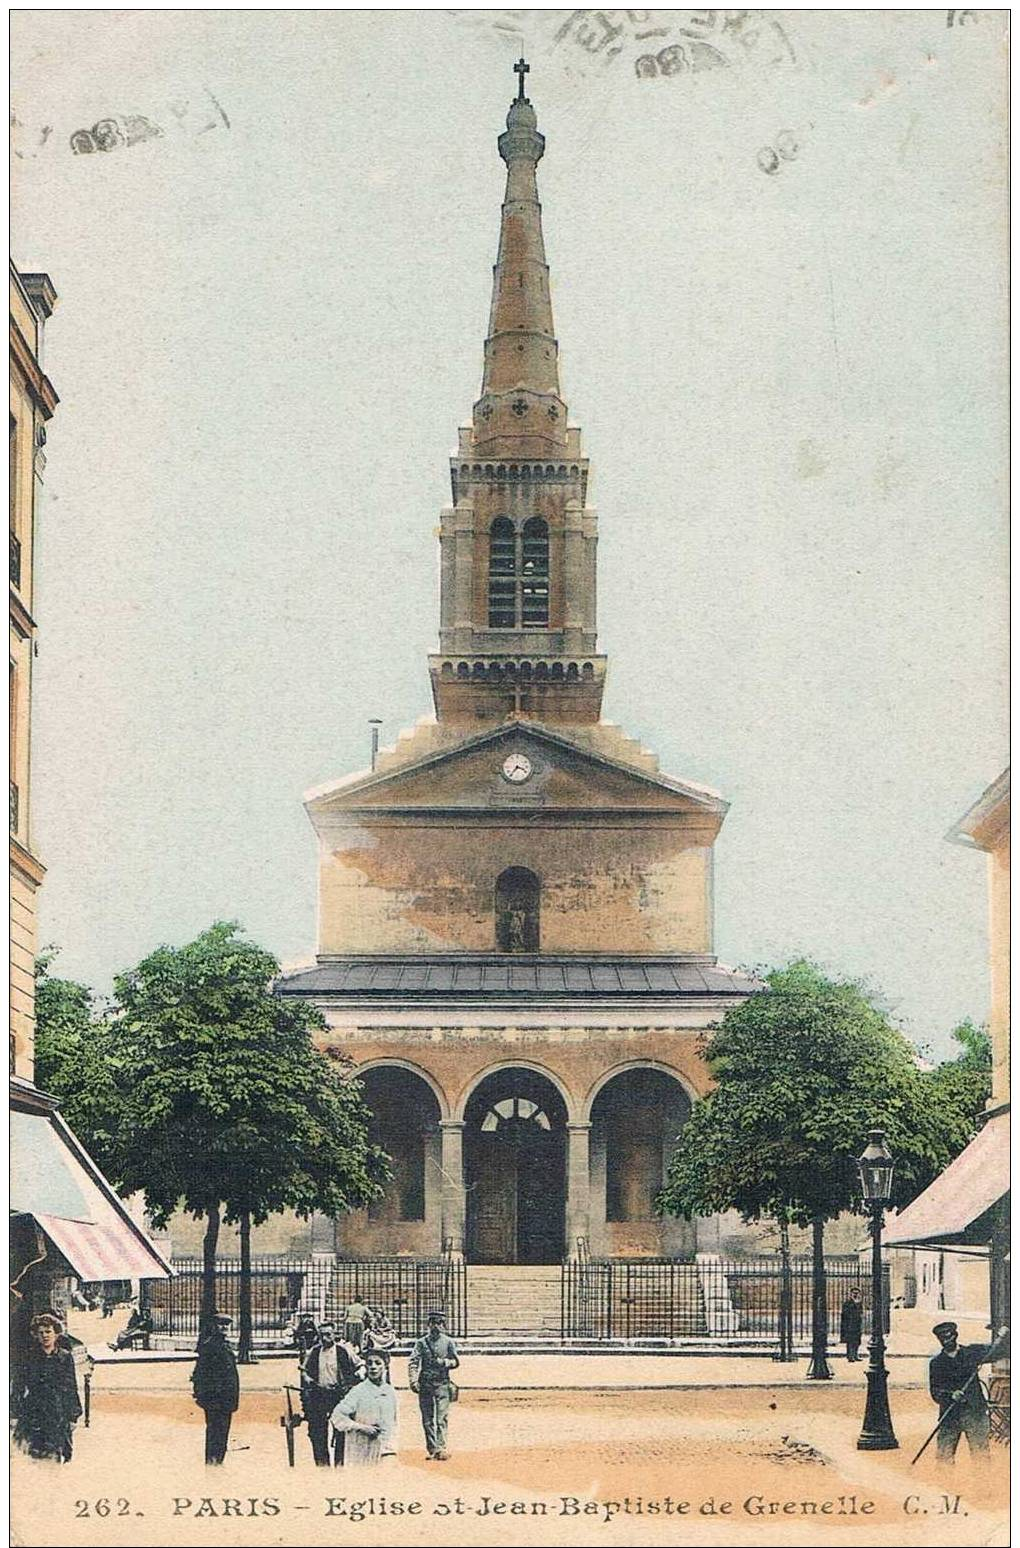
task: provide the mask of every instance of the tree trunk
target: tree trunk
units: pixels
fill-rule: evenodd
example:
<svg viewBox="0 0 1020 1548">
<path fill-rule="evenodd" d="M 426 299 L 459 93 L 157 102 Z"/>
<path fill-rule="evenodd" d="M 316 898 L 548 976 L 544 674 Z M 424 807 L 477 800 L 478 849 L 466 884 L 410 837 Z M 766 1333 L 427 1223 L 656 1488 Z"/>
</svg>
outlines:
<svg viewBox="0 0 1020 1548">
<path fill-rule="evenodd" d="M 216 1272 L 217 1250 L 220 1221 L 219 1203 L 209 1206 L 207 1213 L 207 1223 L 203 1243 L 203 1272 L 199 1327 L 199 1339 L 203 1338 L 211 1330 L 216 1310 Z"/>
<path fill-rule="evenodd" d="M 826 1278 L 824 1256 L 824 1217 L 816 1216 L 812 1222 L 813 1263 L 812 1268 L 812 1353 L 807 1375 L 808 1380 L 832 1380 L 832 1373 L 827 1360 L 828 1327 Z"/>
<path fill-rule="evenodd" d="M 239 1327 L 238 1363 L 251 1364 L 257 1363 L 253 1345 L 251 1251 L 251 1217 L 249 1211 L 243 1211 L 239 1217 L 240 1233 Z"/>
<path fill-rule="evenodd" d="M 780 1240 L 780 1264 L 781 1272 L 779 1302 L 779 1345 L 777 1359 L 781 1362 L 790 1362 L 795 1358 L 793 1347 L 793 1307 L 789 1226 L 788 1220 L 782 1218 L 779 1222 Z"/>
</svg>

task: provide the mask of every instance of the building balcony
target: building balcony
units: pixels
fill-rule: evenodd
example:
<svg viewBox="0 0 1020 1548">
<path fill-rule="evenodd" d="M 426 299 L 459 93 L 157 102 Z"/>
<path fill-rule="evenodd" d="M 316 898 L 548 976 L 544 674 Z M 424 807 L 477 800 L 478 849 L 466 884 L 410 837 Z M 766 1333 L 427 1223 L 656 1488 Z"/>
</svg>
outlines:
<svg viewBox="0 0 1020 1548">
<path fill-rule="evenodd" d="M 21 546 L 20 541 L 12 531 L 10 537 L 10 579 L 12 583 L 20 588 L 21 582 Z"/>
</svg>

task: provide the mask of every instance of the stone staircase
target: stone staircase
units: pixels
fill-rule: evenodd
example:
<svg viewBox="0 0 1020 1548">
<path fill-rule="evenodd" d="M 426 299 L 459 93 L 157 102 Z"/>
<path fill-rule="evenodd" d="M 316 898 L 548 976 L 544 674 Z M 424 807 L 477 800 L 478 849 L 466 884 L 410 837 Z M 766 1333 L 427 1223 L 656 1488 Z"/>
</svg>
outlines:
<svg viewBox="0 0 1020 1548">
<path fill-rule="evenodd" d="M 471 1341 L 492 1340 L 510 1341 L 559 1339 L 561 1330 L 561 1270 L 559 1265 L 525 1266 L 472 1266 L 468 1270 L 467 1283 L 468 1289 L 467 1324 Z"/>
</svg>

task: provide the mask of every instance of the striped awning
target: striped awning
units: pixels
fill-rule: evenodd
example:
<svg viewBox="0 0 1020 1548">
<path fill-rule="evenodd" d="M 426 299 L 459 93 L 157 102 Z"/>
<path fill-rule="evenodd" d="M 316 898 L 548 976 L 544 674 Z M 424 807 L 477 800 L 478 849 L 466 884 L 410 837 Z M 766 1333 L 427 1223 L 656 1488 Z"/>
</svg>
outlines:
<svg viewBox="0 0 1020 1548">
<path fill-rule="evenodd" d="M 141 1279 L 165 1275 L 166 1269 L 155 1266 L 153 1251 L 119 1222 L 114 1227 L 110 1221 L 105 1226 L 38 1213 L 34 1217 L 41 1228 L 57 1248 L 82 1282 L 89 1283 L 121 1279 Z"/>
<path fill-rule="evenodd" d="M 80 1280 L 87 1283 L 114 1280 L 170 1277 L 172 1270 L 57 1113 L 15 1111 L 11 1112 L 11 1177 L 10 1206 L 13 1214 L 31 1216 Z"/>
</svg>

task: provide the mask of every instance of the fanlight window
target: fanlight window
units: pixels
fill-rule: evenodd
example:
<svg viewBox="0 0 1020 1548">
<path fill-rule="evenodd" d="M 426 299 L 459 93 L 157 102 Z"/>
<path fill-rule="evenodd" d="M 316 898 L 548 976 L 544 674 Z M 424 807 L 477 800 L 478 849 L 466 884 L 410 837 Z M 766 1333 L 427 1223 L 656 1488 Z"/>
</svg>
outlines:
<svg viewBox="0 0 1020 1548">
<path fill-rule="evenodd" d="M 515 1121 L 535 1124 L 548 1132 L 553 1127 L 546 1113 L 532 1100 L 525 1098 L 506 1098 L 494 1104 L 487 1112 L 481 1123 L 482 1132 L 492 1133 Z"/>
<path fill-rule="evenodd" d="M 518 536 L 509 518 L 499 517 L 491 524 L 489 537 L 488 626 L 493 629 L 546 628 L 549 622 L 549 539 L 547 523 L 538 517 L 529 519 Z"/>
</svg>

